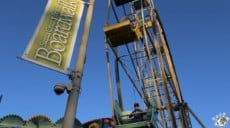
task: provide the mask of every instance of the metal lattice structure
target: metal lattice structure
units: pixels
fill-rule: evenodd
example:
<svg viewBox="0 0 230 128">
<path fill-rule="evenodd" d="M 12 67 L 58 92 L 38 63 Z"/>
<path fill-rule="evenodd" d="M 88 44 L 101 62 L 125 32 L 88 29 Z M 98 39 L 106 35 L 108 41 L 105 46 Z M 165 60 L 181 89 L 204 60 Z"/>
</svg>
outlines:
<svg viewBox="0 0 230 128">
<path fill-rule="evenodd" d="M 111 73 L 111 58 L 113 58 L 115 74 L 116 83 L 118 94 L 118 102 L 113 102 L 112 106 L 113 106 L 114 119 L 116 123 L 115 127 L 135 127 L 178 128 L 176 127 L 185 128 L 191 128 L 192 126 L 189 114 L 191 113 L 201 126 L 201 127 L 205 127 L 186 104 L 183 99 L 181 92 L 174 65 L 168 44 L 165 33 L 158 14 L 152 0 L 113 0 L 115 1 L 108 0 L 108 16 L 106 24 L 104 28 L 105 38 L 105 46 L 107 59 L 107 63 L 110 85 L 111 99 L 113 100 L 112 80 L 113 76 Z M 138 123 L 134 124 L 130 123 L 122 123 L 121 114 L 124 109 L 123 104 L 119 74 L 119 68 L 123 69 L 123 71 L 132 84 L 147 107 L 149 115 L 150 115 L 148 120 L 143 122 L 137 127 Z M 110 57 L 112 52 L 114 57 Z M 116 6 L 112 3 L 115 2 Z"/>
</svg>

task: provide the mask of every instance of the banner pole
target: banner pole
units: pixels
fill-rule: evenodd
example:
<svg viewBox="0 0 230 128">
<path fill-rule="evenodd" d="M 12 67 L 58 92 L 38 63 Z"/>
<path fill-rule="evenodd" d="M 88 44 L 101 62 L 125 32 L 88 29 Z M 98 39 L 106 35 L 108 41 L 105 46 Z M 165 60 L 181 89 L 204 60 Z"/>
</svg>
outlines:
<svg viewBox="0 0 230 128">
<path fill-rule="evenodd" d="M 83 71 L 86 55 L 88 40 L 89 32 L 91 24 L 94 7 L 94 1 L 96 0 L 89 0 L 85 23 L 82 38 L 80 44 L 78 55 L 76 62 L 75 70 L 72 73 L 72 88 L 69 94 L 64 117 L 63 126 L 65 128 L 74 128 L 74 124 L 77 108 L 79 97 L 81 85 L 82 75 L 83 75 Z"/>
</svg>

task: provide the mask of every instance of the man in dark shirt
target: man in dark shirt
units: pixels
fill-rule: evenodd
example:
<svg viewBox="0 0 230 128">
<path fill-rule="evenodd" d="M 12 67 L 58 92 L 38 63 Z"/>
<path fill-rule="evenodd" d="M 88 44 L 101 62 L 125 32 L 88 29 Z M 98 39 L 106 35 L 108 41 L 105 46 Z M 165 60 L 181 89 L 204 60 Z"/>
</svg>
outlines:
<svg viewBox="0 0 230 128">
<path fill-rule="evenodd" d="M 132 122 L 144 121 L 143 120 L 143 115 L 144 117 L 143 109 L 142 111 L 139 107 L 139 103 L 134 103 L 134 109 L 130 115 L 129 117 L 132 118 Z"/>
</svg>

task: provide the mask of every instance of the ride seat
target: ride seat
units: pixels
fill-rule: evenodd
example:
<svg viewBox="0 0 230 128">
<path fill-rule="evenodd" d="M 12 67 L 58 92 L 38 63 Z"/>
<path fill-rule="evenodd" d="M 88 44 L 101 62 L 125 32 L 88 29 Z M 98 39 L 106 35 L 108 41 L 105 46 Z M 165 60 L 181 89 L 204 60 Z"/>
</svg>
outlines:
<svg viewBox="0 0 230 128">
<path fill-rule="evenodd" d="M 118 6 L 123 5 L 127 3 L 134 1 L 132 0 L 114 0 L 117 7 Z"/>
<path fill-rule="evenodd" d="M 104 29 L 105 34 L 109 40 L 113 48 L 114 47 L 119 46 L 127 43 L 135 41 L 139 38 L 141 33 L 138 31 L 136 31 L 140 29 L 134 27 L 131 25 L 131 21 L 130 20 L 126 20 L 124 21 L 123 21 L 119 23 L 109 26 L 105 26 Z"/>
<path fill-rule="evenodd" d="M 130 123 L 131 122 L 131 118 L 128 116 L 133 112 L 128 110 L 126 111 L 122 111 L 120 114 L 120 119 L 122 124 Z"/>
</svg>

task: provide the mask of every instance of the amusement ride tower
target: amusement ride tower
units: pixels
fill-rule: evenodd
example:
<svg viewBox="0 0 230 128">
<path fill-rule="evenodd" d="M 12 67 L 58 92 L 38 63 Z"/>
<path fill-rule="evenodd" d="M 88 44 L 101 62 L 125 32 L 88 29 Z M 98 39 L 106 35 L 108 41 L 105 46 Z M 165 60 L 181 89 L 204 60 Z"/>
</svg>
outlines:
<svg viewBox="0 0 230 128">
<path fill-rule="evenodd" d="M 104 28 L 105 38 L 105 49 L 107 60 L 108 75 L 112 102 L 113 118 L 116 128 L 146 128 L 150 127 L 157 128 L 191 128 L 192 124 L 190 118 L 190 114 L 197 121 L 202 128 L 205 127 L 195 114 L 190 109 L 183 99 L 180 87 L 174 65 L 165 33 L 155 6 L 153 0 L 108 0 L 108 12 L 106 24 Z M 132 122 L 129 118 L 129 112 L 125 111 L 123 101 L 122 89 L 124 89 L 126 85 L 122 87 L 120 80 L 120 70 L 124 73 L 130 81 L 138 94 L 147 108 L 145 111 L 146 119 L 138 122 Z M 113 87 L 116 87 L 117 94 L 117 98 L 115 98 Z M 113 85 L 112 79 L 115 79 L 116 83 Z M 114 71 L 114 73 L 110 72 Z"/>
</svg>

